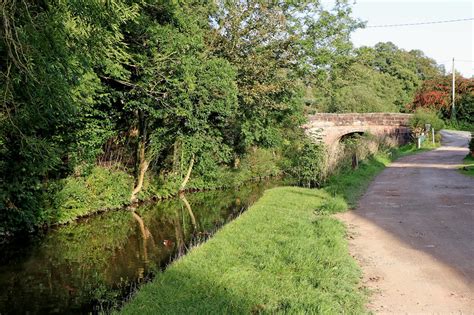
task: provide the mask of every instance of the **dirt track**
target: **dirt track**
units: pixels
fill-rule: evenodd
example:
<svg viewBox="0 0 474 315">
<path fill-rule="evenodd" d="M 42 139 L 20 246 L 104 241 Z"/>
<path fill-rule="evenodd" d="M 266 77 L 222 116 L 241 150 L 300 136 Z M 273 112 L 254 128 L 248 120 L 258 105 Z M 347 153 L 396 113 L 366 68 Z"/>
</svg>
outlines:
<svg viewBox="0 0 474 315">
<path fill-rule="evenodd" d="M 364 272 L 364 285 L 373 290 L 368 308 L 377 313 L 416 314 L 474 314 L 474 178 L 463 175 L 456 170 L 467 153 L 466 145 L 469 133 L 443 131 L 443 146 L 436 150 L 402 158 L 395 162 L 376 178 L 360 201 L 357 209 L 338 216 L 349 228 L 351 254 L 356 258 Z"/>
</svg>

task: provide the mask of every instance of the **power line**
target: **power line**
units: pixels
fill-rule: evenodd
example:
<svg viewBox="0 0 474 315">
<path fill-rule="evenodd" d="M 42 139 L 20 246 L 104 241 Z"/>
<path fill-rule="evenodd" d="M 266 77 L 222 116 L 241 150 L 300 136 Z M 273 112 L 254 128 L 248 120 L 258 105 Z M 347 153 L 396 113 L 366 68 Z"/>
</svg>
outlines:
<svg viewBox="0 0 474 315">
<path fill-rule="evenodd" d="M 456 62 L 461 62 L 474 63 L 474 60 L 463 60 L 455 59 Z M 445 61 L 437 61 L 438 65 L 439 64 L 451 63 L 453 61 L 451 60 L 447 60 Z"/>
<path fill-rule="evenodd" d="M 397 24 L 375 25 L 369 25 L 365 27 L 367 28 L 376 28 L 395 27 L 412 26 L 423 25 L 436 24 L 449 23 L 467 21 L 473 21 L 474 19 L 474 18 L 464 18 L 466 19 L 461 19 L 447 20 L 439 21 L 419 22 L 415 23 Z"/>
</svg>

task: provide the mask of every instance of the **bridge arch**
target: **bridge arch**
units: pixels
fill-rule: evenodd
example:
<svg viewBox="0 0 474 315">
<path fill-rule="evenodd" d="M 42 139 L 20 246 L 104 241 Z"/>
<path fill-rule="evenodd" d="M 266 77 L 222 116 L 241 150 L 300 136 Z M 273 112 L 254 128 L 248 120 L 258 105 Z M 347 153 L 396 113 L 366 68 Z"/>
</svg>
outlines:
<svg viewBox="0 0 474 315">
<path fill-rule="evenodd" d="M 341 114 L 327 113 L 319 113 L 308 116 L 308 123 L 303 126 L 306 134 L 316 142 L 321 142 L 330 147 L 339 142 L 345 135 L 359 133 L 369 133 L 379 137 L 390 137 L 395 139 L 400 143 L 405 143 L 409 138 L 410 131 L 409 126 L 409 120 L 412 114 L 390 113 L 345 113 Z"/>
<path fill-rule="evenodd" d="M 351 132 L 341 135 L 337 141 L 340 142 L 342 142 L 348 139 L 354 138 L 354 137 L 358 136 L 362 136 L 368 133 L 365 131 L 351 131 Z"/>
</svg>

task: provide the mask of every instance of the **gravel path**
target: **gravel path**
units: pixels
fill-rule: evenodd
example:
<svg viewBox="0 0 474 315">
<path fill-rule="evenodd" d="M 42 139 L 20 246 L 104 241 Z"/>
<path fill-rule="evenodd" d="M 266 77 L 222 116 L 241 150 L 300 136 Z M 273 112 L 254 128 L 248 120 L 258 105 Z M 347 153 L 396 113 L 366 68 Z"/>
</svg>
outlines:
<svg viewBox="0 0 474 315">
<path fill-rule="evenodd" d="M 393 163 L 376 178 L 360 201 L 357 209 L 337 216 L 348 226 L 351 254 L 356 258 L 364 272 L 364 285 L 373 291 L 368 308 L 376 313 L 417 314 L 474 314 L 474 178 L 459 173 L 457 169 L 468 152 L 466 147 L 470 134 L 465 132 L 443 131 L 443 146 L 436 150 L 402 158 Z"/>
</svg>

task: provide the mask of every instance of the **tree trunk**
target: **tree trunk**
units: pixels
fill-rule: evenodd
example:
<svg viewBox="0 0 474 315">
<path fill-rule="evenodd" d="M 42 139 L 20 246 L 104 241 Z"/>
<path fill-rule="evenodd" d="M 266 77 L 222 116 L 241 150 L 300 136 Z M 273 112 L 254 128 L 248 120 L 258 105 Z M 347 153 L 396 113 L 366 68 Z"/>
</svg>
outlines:
<svg viewBox="0 0 474 315">
<path fill-rule="evenodd" d="M 180 190 L 178 191 L 183 191 L 185 189 L 186 185 L 188 182 L 190 178 L 193 166 L 194 165 L 195 155 L 193 154 L 191 158 L 190 165 L 189 165 L 187 173 L 180 187 Z"/>
<path fill-rule="evenodd" d="M 139 129 L 139 137 L 137 147 L 137 159 L 138 165 L 136 173 L 136 181 L 135 186 L 132 192 L 130 200 L 132 202 L 136 202 L 137 198 L 137 194 L 142 190 L 144 178 L 149 165 L 149 163 L 146 159 L 146 142 L 147 138 L 146 129 L 146 122 L 143 111 L 139 109 L 138 113 Z"/>
</svg>

